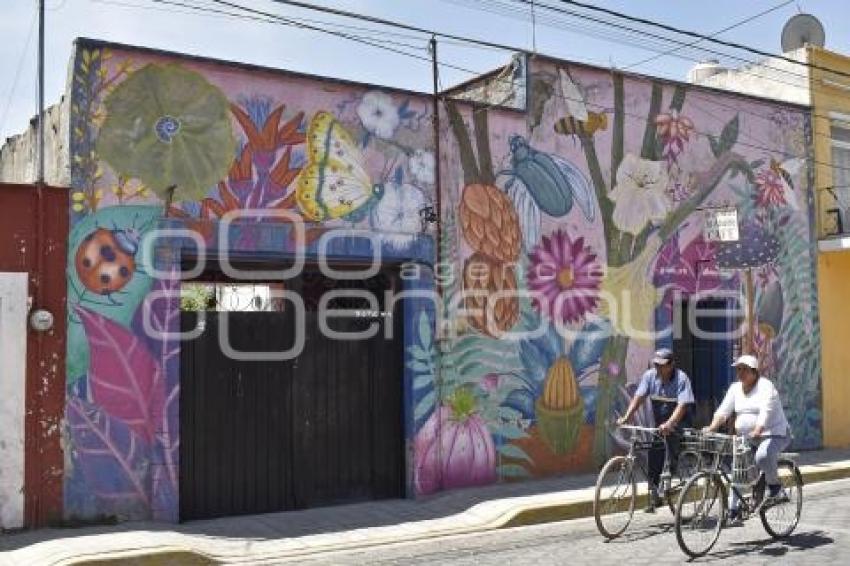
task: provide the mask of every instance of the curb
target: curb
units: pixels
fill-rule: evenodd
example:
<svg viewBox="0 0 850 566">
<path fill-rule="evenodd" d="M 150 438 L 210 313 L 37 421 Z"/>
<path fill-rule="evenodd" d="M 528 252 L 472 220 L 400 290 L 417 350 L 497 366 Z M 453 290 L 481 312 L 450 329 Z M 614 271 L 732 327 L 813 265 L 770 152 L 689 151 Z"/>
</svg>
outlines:
<svg viewBox="0 0 850 566">
<path fill-rule="evenodd" d="M 530 509 L 520 510 L 500 528 L 506 528 L 532 525 L 593 516 L 593 501 L 580 501 Z M 840 466 L 829 464 L 806 465 L 800 467 L 804 485 L 826 481 L 850 478 L 850 461 Z M 638 496 L 635 504 L 636 508 L 646 505 L 647 501 L 647 495 L 643 494 Z"/>
<path fill-rule="evenodd" d="M 539 524 L 593 516 L 593 488 L 486 502 L 454 516 L 413 523 L 270 541 L 266 544 L 247 541 L 240 543 L 234 540 L 224 548 L 212 549 L 209 541 L 177 533 L 169 533 L 168 540 L 158 547 L 134 548 L 130 545 L 122 549 L 97 551 L 93 548 L 90 554 L 61 556 L 62 551 L 43 562 L 37 559 L 27 561 L 57 565 L 85 564 L 101 566 L 123 564 L 146 566 L 180 564 L 267 563 L 384 546 L 389 544 L 421 542 L 445 536 L 482 533 L 499 529 Z M 850 460 L 838 462 L 801 466 L 804 483 L 808 484 L 840 479 L 850 478 Z M 640 494 L 635 505 L 645 505 L 647 494 Z M 557 503 L 546 503 L 554 499 L 562 499 Z M 0 565 L 6 562 L 0 557 Z"/>
</svg>

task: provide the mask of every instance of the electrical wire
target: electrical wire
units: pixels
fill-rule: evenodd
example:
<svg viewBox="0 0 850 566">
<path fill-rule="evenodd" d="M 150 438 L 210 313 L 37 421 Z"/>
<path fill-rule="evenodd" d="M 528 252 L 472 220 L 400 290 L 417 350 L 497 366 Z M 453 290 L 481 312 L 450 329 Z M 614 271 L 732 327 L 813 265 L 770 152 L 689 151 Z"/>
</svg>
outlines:
<svg viewBox="0 0 850 566">
<path fill-rule="evenodd" d="M 773 147 L 749 143 L 740 140 L 736 143 L 743 146 L 761 150 L 769 153 L 780 154 L 786 157 L 799 158 L 800 156 L 794 153 L 786 152 Z M 210 0 L 216 3 L 227 5 L 231 7 L 244 10 L 248 12 L 257 12 L 284 21 L 288 21 L 288 19 L 281 16 L 270 13 L 260 11 L 224 0 Z M 458 65 L 442 62 L 438 62 L 439 66 L 456 70 L 476 76 L 480 76 L 481 72 L 468 69 Z M 554 97 L 577 102 L 581 102 L 602 110 L 607 110 L 607 107 L 598 103 L 589 103 L 583 100 L 552 93 Z M 641 121 L 645 123 L 650 122 L 646 116 L 631 113 L 623 111 L 624 116 L 631 119 Z M 804 160 L 811 163 L 827 165 L 834 168 L 850 170 L 850 167 L 839 167 L 835 166 L 815 160 L 806 156 Z M 713 135 L 713 134 L 694 129 L 694 133 L 706 136 Z M 327 30 L 319 30 L 325 33 L 330 33 L 336 35 L 338 33 Z M 512 83 L 511 79 L 503 79 L 504 83 L 509 81 Z M 484 106 L 494 107 L 496 105 L 489 105 L 485 103 Z M 415 56 L 421 60 L 422 57 Z"/>
<path fill-rule="evenodd" d="M 0 116 L 0 133 L 3 133 L 8 116 L 21 75 L 25 60 L 29 50 L 38 17 L 37 9 L 33 14 L 28 33 L 18 63 L 10 88 L 5 100 L 4 110 Z"/>
<path fill-rule="evenodd" d="M 359 42 L 367 45 L 431 63 L 430 58 L 384 46 L 362 38 L 306 24 L 275 14 L 258 10 L 223 0 L 209 0 L 212 2 L 250 13 L 259 14 L 278 21 L 283 25 L 306 29 L 336 36 L 353 41 Z M 738 144 L 743 146 L 796 158 L 801 156 L 771 147 L 748 143 L 738 140 Z M 476 76 L 481 76 L 480 71 L 471 70 L 454 64 L 443 62 L 438 62 L 438 66 L 453 69 Z M 588 103 L 583 100 L 569 97 L 563 95 L 553 94 L 553 97 L 579 102 L 602 109 L 607 110 L 603 105 L 596 103 Z M 850 170 L 850 167 L 838 167 L 831 164 L 818 161 L 813 158 L 807 156 L 802 159 L 810 163 L 820 164 L 841 170 Z M 648 123 L 648 118 L 641 115 L 624 112 L 624 117 Z M 693 133 L 707 136 L 712 134 L 694 129 Z M 818 190 L 825 190 L 845 187 L 832 186 L 815 189 Z M 150 0 L 159 3 L 164 3 L 171 0 Z M 484 103 L 485 107 L 495 107 L 495 105 Z M 289 3 L 284 0 L 272 0 L 281 3 Z M 461 36 L 451 36 L 456 39 Z M 512 81 L 508 78 L 504 81 Z"/>
<path fill-rule="evenodd" d="M 191 4 L 174 0 L 148 0 L 162 6 L 153 6 L 117 0 L 89 0 L 94 3 L 129 8 L 135 8 L 182 14 L 195 14 L 226 19 L 232 19 L 272 24 L 279 24 L 274 18 L 269 18 L 243 14 L 222 10 L 206 5 Z M 301 18 L 292 18 L 293 22 L 308 24 L 313 23 L 346 29 L 363 30 L 374 34 L 374 30 L 355 26 L 350 26 Z M 414 49 L 425 52 L 425 44 L 419 45 L 383 38 L 382 42 L 392 45 Z M 387 35 L 407 37 L 416 40 L 420 38 L 404 34 L 387 34 Z M 352 36 L 367 40 L 377 38 L 352 34 Z M 170 6 L 183 9 L 168 8 Z"/>
<path fill-rule="evenodd" d="M 683 48 L 687 48 L 691 45 L 685 41 L 664 36 L 657 33 L 636 29 L 629 26 L 572 10 L 537 2 L 537 7 L 559 13 L 570 15 L 580 19 L 584 19 L 612 27 L 613 28 L 643 34 L 654 39 L 668 42 Z M 698 46 L 692 48 L 750 65 L 757 64 L 757 62 L 737 55 L 733 55 L 711 48 Z M 771 70 L 803 80 L 808 80 L 808 76 L 785 69 L 772 67 Z M 810 64 L 782 56 L 775 56 L 768 54 L 766 55 L 779 60 L 790 61 L 803 66 L 814 68 L 815 64 Z M 512 0 L 524 4 L 530 4 L 530 0 Z M 850 77 L 850 73 L 835 71 L 833 72 Z M 700 35 L 698 37 L 712 39 L 708 36 Z M 640 17 L 635 20 L 642 21 Z"/>
<path fill-rule="evenodd" d="M 560 19 L 546 18 L 538 16 L 538 20 L 545 26 L 571 31 L 582 35 L 599 38 L 613 43 L 629 45 L 645 51 L 649 51 L 659 54 L 667 54 L 682 60 L 698 63 L 704 61 L 703 57 L 687 56 L 671 52 L 668 43 L 662 43 L 645 39 L 642 31 L 623 32 L 601 31 L 593 27 L 567 23 Z M 528 13 L 520 7 L 508 7 L 498 0 L 443 0 L 462 5 L 478 4 L 473 8 L 499 15 L 516 18 L 528 21 Z M 736 72 L 769 81 L 783 84 L 796 88 L 807 88 L 808 77 L 787 70 L 785 74 L 791 74 L 801 81 L 793 82 L 763 74 L 756 69 L 741 69 Z M 610 63 L 600 63 L 604 66 L 615 66 Z M 744 60 L 749 64 L 756 64 L 752 61 Z M 663 75 L 667 73 L 664 71 L 659 72 Z M 770 66 L 769 70 L 776 70 Z"/>
<path fill-rule="evenodd" d="M 510 16 L 513 14 L 493 9 L 496 5 L 500 4 L 499 0 L 487 0 L 485 4 L 482 0 L 444 0 L 454 3 L 465 4 L 476 3 L 480 4 L 477 8 L 492 13 Z M 808 80 L 806 77 L 806 84 L 793 83 L 761 74 L 752 70 L 740 69 L 737 72 L 770 81 L 788 85 L 794 87 L 808 90 Z M 722 104 L 721 102 L 714 100 L 710 101 L 720 106 L 725 106 L 745 114 L 748 114 L 764 120 L 770 120 L 770 118 L 759 113 Z M 673 54 L 671 55 L 686 60 L 694 62 L 699 62 L 702 60 Z M 828 115 L 823 115 L 812 110 L 811 115 L 815 117 L 830 119 Z M 817 132 L 812 132 L 812 135 L 832 139 L 829 135 Z M 658 55 L 670 54 L 668 50 L 657 51 Z M 513 8 L 513 12 L 521 11 L 524 16 L 528 17 L 520 8 Z M 641 45 L 641 49 L 652 50 L 651 48 L 645 45 Z M 745 134 L 752 139 L 757 140 L 758 138 Z M 554 27 L 565 28 L 566 26 L 557 25 Z M 734 94 L 735 91 L 728 90 L 726 91 Z M 750 20 L 757 16 L 753 16 L 747 19 Z M 587 33 L 580 30 L 579 33 Z M 705 114 L 712 115 L 706 111 Z M 596 35 L 591 32 L 590 35 Z"/>
<path fill-rule="evenodd" d="M 715 37 L 744 25 L 796 2 L 793 0 L 787 0 L 777 5 L 771 7 L 758 13 L 736 22 L 710 34 L 709 37 Z M 671 54 L 679 50 L 681 48 L 673 48 L 670 52 L 662 54 L 657 54 L 653 56 L 622 67 L 625 69 L 631 69 L 637 66 L 641 66 L 647 63 Z M 704 40 L 702 39 L 698 39 L 688 45 L 694 46 Z"/>
<path fill-rule="evenodd" d="M 658 52 L 669 50 L 669 44 L 654 41 L 639 37 L 637 33 L 626 33 L 613 31 L 603 26 L 595 26 L 577 23 L 571 23 L 560 17 L 553 16 L 537 15 L 535 23 L 547 27 L 576 33 L 614 43 L 628 45 L 637 49 Z M 527 22 L 531 20 L 528 12 L 519 6 L 513 6 L 497 0 L 443 0 L 453 4 L 497 15 Z M 677 57 L 686 60 L 690 60 L 682 56 Z M 610 62 L 605 62 L 604 66 L 609 66 Z"/>
<path fill-rule="evenodd" d="M 850 78 L 850 73 L 831 68 L 817 64 L 804 62 L 782 55 L 772 53 L 743 44 L 721 39 L 689 30 L 687 30 L 659 22 L 634 16 L 606 8 L 572 0 L 552 0 L 563 4 L 567 4 L 591 11 L 607 14 L 617 18 L 687 36 L 723 46 L 749 52 L 764 57 L 780 60 L 792 64 L 822 71 Z M 537 6 L 552 9 L 556 8 L 544 4 L 540 4 L 538 0 Z M 518 0 L 527 2 L 529 0 Z"/>
</svg>

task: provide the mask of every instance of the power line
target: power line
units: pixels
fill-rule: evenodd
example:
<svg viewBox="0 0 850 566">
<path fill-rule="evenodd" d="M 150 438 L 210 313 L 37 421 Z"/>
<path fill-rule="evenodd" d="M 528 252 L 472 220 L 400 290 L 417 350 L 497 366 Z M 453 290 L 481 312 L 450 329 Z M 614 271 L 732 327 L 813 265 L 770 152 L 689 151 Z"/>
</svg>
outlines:
<svg viewBox="0 0 850 566">
<path fill-rule="evenodd" d="M 718 35 L 725 33 L 787 6 L 795 2 L 795 0 L 787 0 L 777 5 L 772 7 L 734 23 L 710 34 L 711 37 L 715 37 Z M 630 69 L 658 59 L 671 54 L 680 50 L 681 48 L 677 47 L 666 53 L 659 54 L 625 66 L 624 69 Z M 703 40 L 699 39 L 689 44 L 689 46 L 695 46 Z"/>
<path fill-rule="evenodd" d="M 542 3 L 538 3 L 539 7 L 555 12 L 569 15 L 615 28 L 641 34 L 686 48 L 692 45 L 685 41 L 672 38 L 648 31 L 635 29 L 623 24 L 567 9 Z M 733 59 L 746 64 L 755 64 L 755 61 L 737 55 L 733 55 L 707 47 L 693 47 L 695 48 L 722 57 Z M 772 70 L 798 78 L 808 80 L 808 76 L 784 69 L 774 67 Z M 810 64 L 785 57 L 775 57 L 808 67 Z M 531 0 L 513 0 L 527 5 Z M 850 74 L 834 71 L 838 74 L 845 74 L 850 78 Z M 709 38 L 703 35 L 698 36 L 703 39 Z M 630 16 L 623 19 L 631 20 Z M 641 18 L 635 18 L 642 23 Z M 650 20 L 642 20 L 648 22 Z"/>
<path fill-rule="evenodd" d="M 576 23 L 569 23 L 555 16 L 545 16 L 539 13 L 535 19 L 541 25 L 562 30 L 570 31 L 587 36 L 595 37 L 620 44 L 627 44 L 639 49 L 653 51 L 657 53 L 668 49 L 668 42 L 663 44 L 644 38 L 639 38 L 633 33 L 629 34 L 613 31 L 601 26 L 599 29 Z M 521 8 L 507 5 L 499 0 L 443 0 L 453 4 L 509 18 L 521 19 L 526 22 L 530 21 L 529 14 Z M 691 59 L 676 55 L 672 55 L 687 60 Z M 607 61 L 603 65 L 608 66 L 611 64 Z M 652 45 L 660 46 L 653 49 Z"/>
<path fill-rule="evenodd" d="M 446 38 L 503 50 L 524 53 L 528 53 L 527 49 L 519 47 L 483 40 L 456 35 L 411 25 L 399 22 L 358 13 L 291 0 L 268 0 L 274 3 L 286 5 L 360 20 L 382 25 L 421 33 L 431 36 Z M 223 0 L 211 0 L 220 3 L 228 3 Z"/>
<path fill-rule="evenodd" d="M 505 7 L 499 10 L 500 0 L 487 0 L 487 3 L 476 8 L 492 13 L 510 17 L 518 12 L 525 18 L 525 13 L 518 10 Z M 761 74 L 752 70 L 740 69 L 738 73 L 749 75 L 768 81 L 787 85 L 797 88 L 808 89 L 808 85 L 797 84 Z M 726 105 L 716 100 L 711 100 L 717 105 L 727 107 L 742 113 L 752 115 L 764 120 L 770 119 L 761 114 L 748 110 Z M 699 62 L 701 60 L 673 54 L 666 50 L 664 51 L 656 51 L 659 55 L 670 54 L 675 57 L 695 62 Z M 447 0 L 447 1 L 466 5 L 470 3 L 483 2 L 483 0 Z M 563 29 L 575 29 L 575 27 L 553 24 L 551 19 L 549 25 Z M 812 110 L 810 114 L 814 117 L 830 118 L 829 116 L 818 113 Z M 831 139 L 831 136 L 817 132 L 811 132 L 816 136 Z M 796 73 L 788 73 L 805 79 L 808 84 L 808 78 Z M 639 45 L 640 49 L 653 50 L 645 45 Z M 588 31 L 579 29 L 579 33 L 588 35 Z M 778 70 L 769 66 L 764 69 Z M 752 139 L 759 139 L 750 135 L 746 135 Z M 726 89 L 730 94 L 736 91 Z M 589 35 L 599 36 L 601 35 L 590 33 Z M 702 110 L 707 114 L 712 116 L 708 111 Z"/>
<path fill-rule="evenodd" d="M 456 40 L 513 52 L 528 53 L 526 49 L 511 45 L 461 36 L 455 34 L 451 34 L 377 17 L 339 9 L 315 5 L 295 0 L 268 0 L 274 3 L 351 18 L 396 28 L 422 33 L 427 35 Z M 646 32 L 590 16 L 540 3 L 535 0 L 537 6 L 587 19 L 606 25 L 615 27 L 639 34 L 648 34 Z M 697 49 L 718 54 L 722 56 L 735 58 L 747 64 L 753 64 L 754 61 L 701 47 Z M 765 66 L 774 71 L 791 75 L 799 79 L 808 80 L 807 76 L 783 69 L 779 69 Z M 742 70 L 742 71 L 764 79 L 799 87 L 799 85 L 778 80 L 778 79 Z M 655 34 L 649 34 L 658 39 L 678 44 L 683 47 L 688 47 L 687 43 Z M 529 5 L 530 0 L 515 0 Z M 209 0 L 214 2 L 228 4 L 223 0 Z M 794 61 L 803 66 L 811 66 L 807 63 Z M 837 69 L 834 73 L 841 74 Z"/>
<path fill-rule="evenodd" d="M 210 0 L 216 3 L 228 5 L 232 7 L 250 12 L 256 12 L 288 23 L 297 27 L 307 27 L 323 33 L 328 33 L 356 41 L 363 41 L 356 38 L 328 30 L 324 30 L 311 26 L 306 26 L 291 23 L 290 19 L 274 14 L 260 11 L 223 0 Z M 850 167 L 839 167 L 807 157 L 801 157 L 796 154 L 787 152 L 774 147 L 748 143 L 740 140 L 737 143 L 743 146 L 789 157 L 800 158 L 811 163 L 826 165 L 837 169 L 850 170 Z M 480 76 L 480 72 L 449 63 L 439 62 L 440 66 L 453 69 L 470 74 L 474 76 Z M 587 103 L 586 101 L 557 94 L 553 94 L 554 97 L 583 103 L 604 110 L 608 107 L 598 103 Z M 623 111 L 623 116 L 647 123 L 650 121 L 644 116 Z M 399 51 L 397 53 L 418 59 L 430 61 L 430 59 Z M 713 134 L 694 129 L 693 133 L 708 136 Z M 381 48 L 386 47 L 369 42 L 367 44 Z M 500 79 L 494 79 L 512 83 L 511 79 Z M 484 106 L 495 107 L 495 105 L 485 103 Z M 283 0 L 272 0 L 277 2 Z"/>
<path fill-rule="evenodd" d="M 275 14 L 232 3 L 225 0 L 210 0 L 214 3 L 245 11 L 270 18 L 291 26 L 337 36 L 342 38 L 360 42 L 377 48 L 425 61 L 430 62 L 430 58 L 414 54 L 397 49 L 378 43 L 345 33 L 322 28 L 314 25 L 301 22 L 282 16 Z M 169 0 L 153 0 L 151 1 L 162 3 Z"/>
<path fill-rule="evenodd" d="M 38 19 L 38 12 L 34 11 L 27 37 L 25 41 L 11 85 L 10 89 L 6 98 L 6 101 L 2 116 L 0 116 L 0 135 L 3 132 L 6 125 L 6 121 L 13 102 L 15 92 L 16 92 L 26 57 Z"/>
<path fill-rule="evenodd" d="M 300 23 L 279 15 L 262 11 L 221 0 L 209 0 L 216 3 L 225 5 L 251 13 L 260 14 L 278 21 L 282 25 L 308 29 L 315 31 L 332 35 L 381 49 L 428 62 L 432 62 L 430 58 L 423 57 L 415 54 L 387 47 L 359 37 Z M 777 148 L 738 141 L 739 145 L 796 158 L 801 157 L 796 154 L 785 152 Z M 476 76 L 480 76 L 481 72 L 468 69 L 461 66 L 443 62 L 438 62 L 439 66 L 455 69 Z M 607 109 L 603 105 L 561 95 L 553 94 L 555 98 L 580 102 L 605 110 Z M 850 167 L 840 167 L 805 156 L 801 158 L 812 164 L 820 164 L 841 170 L 850 170 Z M 623 116 L 648 123 L 648 118 L 641 115 L 625 112 Z M 711 134 L 697 130 L 692 130 L 696 134 L 707 136 Z M 831 188 L 844 188 L 837 186 L 817 188 L 815 190 L 827 190 Z M 154 2 L 176 4 L 168 0 L 152 0 Z M 483 106 L 492 108 L 497 106 L 489 103 L 478 103 Z M 497 76 L 494 80 L 513 83 L 510 79 L 500 79 Z M 213 10 L 207 7 L 194 6 L 199 10 Z"/>
<path fill-rule="evenodd" d="M 652 20 L 630 15 L 603 7 L 595 6 L 573 0 L 554 0 L 561 3 L 576 6 L 591 11 L 607 14 L 625 20 L 691 37 L 719 45 L 752 53 L 763 57 L 780 60 L 785 62 L 850 78 L 850 73 L 812 63 L 799 61 L 795 59 L 761 50 L 744 44 L 720 39 L 696 32 L 680 28 Z M 538 5 L 551 9 L 556 9 L 543 3 Z"/>
<path fill-rule="evenodd" d="M 117 0 L 90 0 L 90 2 L 121 7 L 161 11 L 171 13 L 204 15 L 205 16 L 273 24 L 279 24 L 274 18 L 269 18 L 237 13 L 219 9 L 206 5 L 189 4 L 174 0 L 149 0 L 149 1 L 163 6 L 153 6 Z M 358 30 L 375 35 L 376 31 L 365 28 L 301 18 L 293 18 L 292 21 L 302 23 L 314 23 L 346 29 Z M 424 45 L 418 45 L 382 38 L 383 43 L 424 51 Z M 420 38 L 404 34 L 386 33 L 385 35 L 416 39 Z M 174 9 L 165 6 L 172 6 L 185 9 Z M 370 39 L 363 36 L 352 36 L 366 39 Z"/>
<path fill-rule="evenodd" d="M 663 44 L 656 42 L 657 45 L 663 45 L 663 48 L 652 48 L 653 41 L 645 38 L 645 32 L 596 18 L 592 18 L 593 22 L 604 26 L 613 26 L 620 30 L 619 35 L 615 32 L 591 31 L 591 28 L 567 24 L 562 21 L 553 19 L 545 20 L 538 15 L 538 20 L 547 25 L 561 29 L 573 30 L 580 34 L 600 38 L 620 44 L 625 43 L 643 50 L 652 51 L 656 53 L 669 53 L 668 42 Z M 509 17 L 521 17 L 524 21 L 528 18 L 527 14 L 519 8 L 512 8 L 505 6 L 498 0 L 452 0 L 446 0 L 455 3 L 478 3 L 477 9 Z M 792 82 L 760 73 L 757 69 L 742 69 L 737 72 L 773 82 L 787 85 L 796 88 L 807 88 L 798 82 Z M 765 71 L 769 70 L 790 75 L 808 83 L 808 77 L 785 69 L 779 69 L 768 66 L 764 66 Z M 670 56 L 694 62 L 701 62 L 703 58 L 688 57 L 676 54 Z M 577 13 L 555 8 L 561 12 L 569 15 Z M 737 58 L 748 64 L 756 63 L 747 59 Z M 527 4 L 529 0 L 513 0 Z M 680 46 L 688 45 L 687 43 L 679 42 Z M 634 36 L 640 39 L 630 39 Z M 706 48 L 696 48 L 702 51 Z M 602 66 L 611 66 L 607 63 Z M 652 34 L 656 37 L 664 37 Z"/>
</svg>

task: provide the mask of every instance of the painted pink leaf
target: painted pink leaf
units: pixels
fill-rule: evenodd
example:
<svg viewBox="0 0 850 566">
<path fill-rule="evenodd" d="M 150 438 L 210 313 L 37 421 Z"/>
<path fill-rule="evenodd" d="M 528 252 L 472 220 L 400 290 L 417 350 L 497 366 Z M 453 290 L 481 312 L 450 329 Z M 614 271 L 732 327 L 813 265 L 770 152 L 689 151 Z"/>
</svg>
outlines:
<svg viewBox="0 0 850 566">
<path fill-rule="evenodd" d="M 175 337 L 180 331 L 179 287 L 180 283 L 178 271 L 173 269 L 167 277 L 158 279 L 154 283 L 152 292 L 160 295 L 154 299 L 146 299 L 138 308 L 131 326 L 134 333 L 144 339 L 163 373 L 164 391 L 164 406 L 160 409 L 154 407 L 153 413 L 162 415 L 157 437 L 162 449 L 162 455 L 171 487 L 176 492 L 178 484 L 177 476 L 179 441 L 178 425 L 179 421 L 179 359 L 180 343 Z M 155 488 L 161 484 L 155 483 Z"/>
<path fill-rule="evenodd" d="M 89 383 L 93 400 L 111 416 L 123 420 L 131 429 L 148 443 L 153 442 L 163 417 L 164 393 L 163 376 L 158 364 L 140 339 L 123 326 L 94 312 L 79 306 L 75 309 L 83 323 L 90 347 Z"/>
<path fill-rule="evenodd" d="M 140 506 L 148 514 L 150 505 L 150 500 L 147 489 L 149 472 L 149 446 L 125 423 L 108 415 L 104 410 L 77 397 L 70 397 L 67 403 L 66 414 L 72 442 L 72 455 L 74 466 L 82 470 L 89 489 L 111 510 L 122 517 L 141 518 L 137 514 Z"/>
</svg>

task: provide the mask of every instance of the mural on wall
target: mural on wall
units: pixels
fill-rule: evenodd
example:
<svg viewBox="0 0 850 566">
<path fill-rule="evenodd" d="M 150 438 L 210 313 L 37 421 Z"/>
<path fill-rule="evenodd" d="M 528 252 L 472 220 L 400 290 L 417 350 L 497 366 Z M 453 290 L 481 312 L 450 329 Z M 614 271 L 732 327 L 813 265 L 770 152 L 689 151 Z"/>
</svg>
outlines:
<svg viewBox="0 0 850 566">
<path fill-rule="evenodd" d="M 144 237 L 167 217 L 178 219 L 209 243 L 215 242 L 216 221 L 231 212 L 245 209 L 286 210 L 303 218 L 308 224 L 308 246 L 325 230 L 336 227 L 374 230 L 387 250 L 397 255 L 414 254 L 424 228 L 419 213 L 433 201 L 434 165 L 429 108 L 425 101 L 364 89 L 335 89 L 305 79 L 257 77 L 246 80 L 246 72 L 207 64 L 178 62 L 173 58 L 80 45 L 75 58 L 72 91 L 72 221 L 68 265 L 68 391 L 66 411 L 66 514 L 70 516 L 176 520 L 178 507 L 179 411 L 179 344 L 166 338 L 152 338 L 145 330 L 145 318 L 162 336 L 179 328 L 179 302 L 177 297 L 145 303 L 148 293 L 179 290 L 177 277 L 158 279 Z M 239 227 L 236 245 L 250 250 L 265 244 L 253 225 Z"/>
<path fill-rule="evenodd" d="M 626 406 L 655 346 L 671 345 L 675 298 L 735 291 L 753 308 L 754 318 L 745 335 L 782 394 L 798 447 L 820 445 L 819 338 L 815 304 L 810 173 L 804 166 L 809 123 L 801 111 L 613 74 L 538 62 L 532 67 L 529 117 L 447 102 L 446 115 L 451 131 L 443 184 L 448 196 L 444 214 L 443 262 L 454 263 L 459 278 L 444 287 L 444 316 L 450 334 L 441 357 L 443 381 L 438 395 L 422 380 L 417 415 L 430 414 L 417 433 L 417 487 L 423 492 L 513 478 L 591 469 L 626 444 L 608 425 Z M 720 244 L 703 240 L 704 208 L 737 207 L 743 245 Z M 429 334 L 413 363 L 427 374 L 435 369 L 423 366 L 427 349 L 435 349 Z M 517 340 L 509 334 L 542 327 L 544 332 Z M 459 286 L 469 294 L 459 308 L 451 299 Z M 650 411 L 640 411 L 636 420 L 650 425 Z M 518 289 L 520 298 L 505 297 L 500 291 Z M 442 466 L 442 482 L 435 478 L 435 460 Z"/>
<path fill-rule="evenodd" d="M 410 486 L 415 493 L 591 469 L 623 444 L 606 423 L 625 407 L 654 347 L 670 344 L 676 297 L 740 290 L 755 314 L 747 334 L 782 395 L 800 448 L 820 445 L 819 329 L 816 314 L 809 170 L 805 167 L 808 121 L 797 109 L 586 69 L 533 61 L 528 115 L 447 102 L 443 113 L 442 202 L 439 257 L 450 269 L 432 274 L 443 288 L 436 310 L 425 299 L 404 313 Z M 71 98 L 72 183 L 68 269 L 68 380 L 65 511 L 69 516 L 177 519 L 179 441 L 179 344 L 151 338 L 144 330 L 146 295 L 178 288 L 173 277 L 158 279 L 144 237 L 168 216 L 214 243 L 218 219 L 245 208 L 293 213 L 308 222 L 307 247 L 328 229 L 357 228 L 376 234 L 387 257 L 432 257 L 422 250 L 422 210 L 434 203 L 436 172 L 429 99 L 291 76 L 279 76 L 141 52 L 108 50 L 81 44 L 75 57 Z M 720 245 L 703 239 L 704 207 L 736 206 L 747 249 Z M 175 329 L 180 319 L 177 299 L 152 303 L 149 321 L 157 330 Z M 266 246 L 259 222 L 245 222 L 230 241 L 243 250 Z M 273 244 L 291 252 L 294 241 Z M 649 424 L 651 416 L 643 410 L 637 420 Z M 629 301 L 610 302 L 628 290 Z"/>
</svg>

